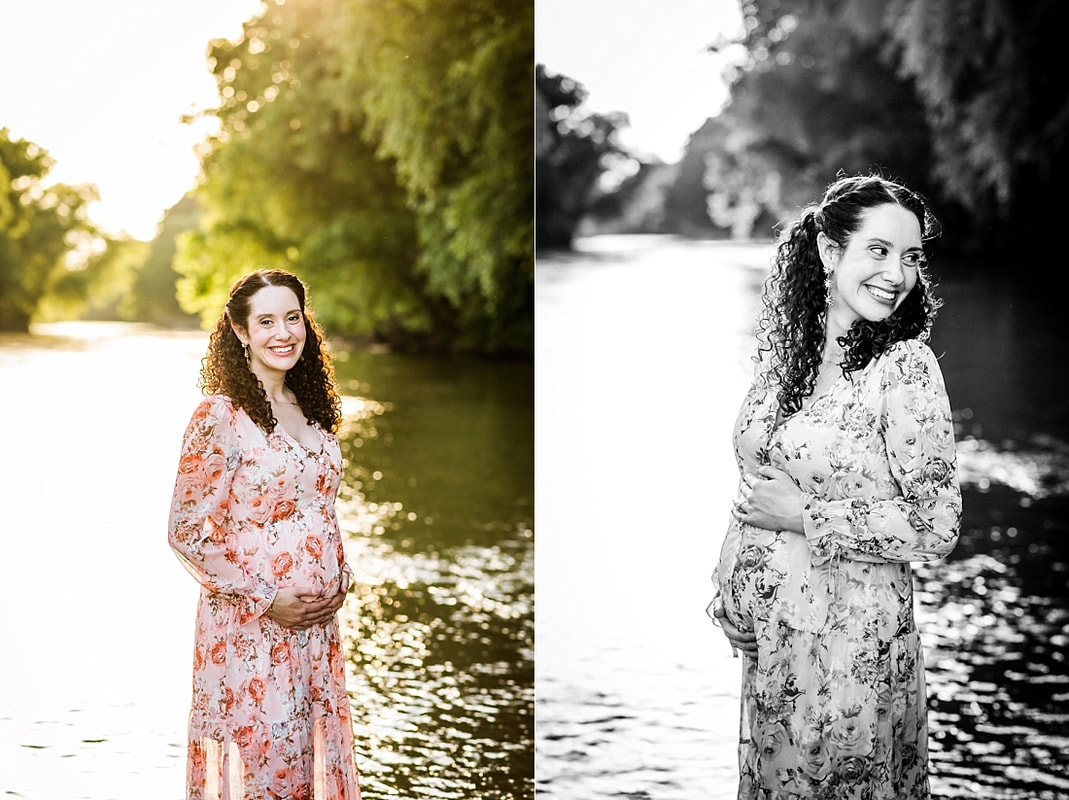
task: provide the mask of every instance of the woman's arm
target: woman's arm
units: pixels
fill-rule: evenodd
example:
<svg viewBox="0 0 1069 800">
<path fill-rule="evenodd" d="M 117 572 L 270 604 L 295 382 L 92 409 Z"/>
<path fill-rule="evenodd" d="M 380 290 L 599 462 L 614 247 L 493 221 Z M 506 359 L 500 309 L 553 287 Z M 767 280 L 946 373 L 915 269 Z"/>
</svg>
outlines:
<svg viewBox="0 0 1069 800">
<path fill-rule="evenodd" d="M 883 402 L 883 432 L 889 467 L 903 494 L 893 499 L 880 501 L 853 499 L 826 501 L 807 494 L 802 494 L 802 515 L 804 532 L 816 562 L 839 555 L 868 561 L 929 561 L 949 554 L 956 542 L 961 513 L 961 496 L 957 477 L 956 456 L 950 408 L 939 366 L 931 350 L 917 341 L 902 342 L 889 356 L 891 360 L 880 386 Z"/>
<path fill-rule="evenodd" d="M 257 618 L 270 608 L 277 592 L 276 587 L 250 567 L 254 554 L 244 552 L 230 539 L 222 526 L 226 515 L 231 484 L 241 459 L 241 450 L 235 427 L 234 411 L 222 397 L 212 397 L 203 401 L 195 411 L 185 433 L 169 518 L 169 543 L 181 562 L 202 586 L 238 607 L 241 624 Z"/>
</svg>

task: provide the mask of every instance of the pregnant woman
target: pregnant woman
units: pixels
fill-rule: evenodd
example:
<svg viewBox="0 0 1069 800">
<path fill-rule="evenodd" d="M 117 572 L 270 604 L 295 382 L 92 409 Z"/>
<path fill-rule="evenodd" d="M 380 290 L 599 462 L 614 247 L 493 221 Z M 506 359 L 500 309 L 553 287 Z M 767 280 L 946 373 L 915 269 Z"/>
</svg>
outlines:
<svg viewBox="0 0 1069 800">
<path fill-rule="evenodd" d="M 340 419 L 340 405 L 322 335 L 305 304 L 305 287 L 295 276 L 281 271 L 259 271 L 243 277 L 234 287 L 210 339 L 199 382 L 207 397 L 194 412 L 185 434 L 170 514 L 169 543 L 201 587 L 196 624 L 187 767 L 187 797 L 191 800 L 268 800 L 354 800 L 358 797 L 351 720 L 336 613 L 345 600 L 350 581 L 334 507 L 343 462 L 334 432 Z"/>
<path fill-rule="evenodd" d="M 871 176 L 840 178 L 788 228 L 778 247 L 759 318 L 757 369 L 736 423 L 733 442 L 742 478 L 714 580 L 716 591 L 710 611 L 734 647 L 744 652 L 739 797 L 778 800 L 818 798 L 918 799 L 929 797 L 924 666 L 914 617 L 911 561 L 928 561 L 947 555 L 955 545 L 961 509 L 950 408 L 939 366 L 926 341 L 937 305 L 927 276 L 924 245 L 936 223 L 922 198 L 898 183 Z"/>
</svg>

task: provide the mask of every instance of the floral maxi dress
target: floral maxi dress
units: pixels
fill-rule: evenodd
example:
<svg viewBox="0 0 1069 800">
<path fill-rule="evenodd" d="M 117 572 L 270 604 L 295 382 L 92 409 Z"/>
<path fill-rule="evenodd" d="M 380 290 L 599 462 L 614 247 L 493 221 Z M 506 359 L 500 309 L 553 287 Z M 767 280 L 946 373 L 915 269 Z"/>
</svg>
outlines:
<svg viewBox="0 0 1069 800">
<path fill-rule="evenodd" d="M 735 453 L 743 477 L 767 464 L 787 472 L 802 492 L 804 534 L 767 531 L 742 524 L 733 510 L 715 577 L 716 596 L 734 625 L 757 634 L 758 660 L 746 659 L 743 676 L 739 798 L 771 800 L 862 798 L 869 800 L 928 799 L 926 699 L 923 660 L 913 613 L 913 583 L 909 562 L 932 560 L 950 553 L 956 541 L 961 510 L 952 422 L 941 373 L 931 349 L 916 340 L 897 342 L 861 371 L 839 377 L 833 387 L 776 426 L 776 393 L 758 378 L 747 393 L 734 430 Z"/>
<path fill-rule="evenodd" d="M 196 624 L 187 768 L 187 795 L 190 800 L 358 800 L 351 720 L 337 620 L 301 631 L 284 628 L 265 616 L 278 588 L 292 586 L 339 591 L 345 557 L 333 505 L 340 480 L 341 456 L 337 438 L 319 428 L 320 450 L 312 453 L 278 426 L 269 435 L 222 395 L 206 398 L 196 409 L 185 433 L 169 520 L 169 542 L 176 554 L 201 585 Z"/>
</svg>

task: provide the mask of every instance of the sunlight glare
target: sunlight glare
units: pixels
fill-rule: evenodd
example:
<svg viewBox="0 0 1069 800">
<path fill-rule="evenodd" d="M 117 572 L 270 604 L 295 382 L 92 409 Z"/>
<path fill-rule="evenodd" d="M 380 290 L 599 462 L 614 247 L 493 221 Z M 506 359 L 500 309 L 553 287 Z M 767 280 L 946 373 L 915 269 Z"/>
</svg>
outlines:
<svg viewBox="0 0 1069 800">
<path fill-rule="evenodd" d="M 11 77 L 1 90 L 4 115 L 0 125 L 46 149 L 57 163 L 48 179 L 71 184 L 92 183 L 99 187 L 101 200 L 90 207 L 90 217 L 109 232 L 126 231 L 139 238 L 151 238 L 161 214 L 194 185 L 198 167 L 192 148 L 205 134 L 204 124 L 183 125 L 181 117 L 216 105 L 216 88 L 205 58 L 210 39 L 239 37 L 242 22 L 260 10 L 260 0 L 193 0 L 179 5 L 139 4 L 115 0 L 76 5 L 60 0 L 5 5 L 5 29 L 32 32 L 36 35 L 9 36 L 0 50 L 0 68 Z M 39 34 L 45 34 L 49 46 L 43 50 Z"/>
</svg>

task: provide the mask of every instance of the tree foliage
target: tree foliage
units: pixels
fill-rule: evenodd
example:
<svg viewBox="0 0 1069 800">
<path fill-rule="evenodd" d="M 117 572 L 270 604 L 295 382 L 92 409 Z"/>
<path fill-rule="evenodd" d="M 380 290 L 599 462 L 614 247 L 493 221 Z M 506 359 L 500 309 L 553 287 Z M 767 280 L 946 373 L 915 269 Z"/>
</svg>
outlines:
<svg viewBox="0 0 1069 800">
<path fill-rule="evenodd" d="M 46 184 L 45 180 L 54 162 L 46 151 L 32 142 L 12 138 L 7 128 L 0 128 L 0 330 L 25 332 L 47 298 L 76 298 L 91 276 L 92 256 L 101 242 L 87 216 L 87 206 L 97 198 L 94 187 Z"/>
<path fill-rule="evenodd" d="M 203 228 L 179 238 L 180 297 L 184 307 L 211 317 L 218 313 L 230 283 L 246 270 L 269 265 L 291 269 L 309 280 L 318 314 L 333 333 L 373 335 L 395 343 L 488 350 L 530 350 L 532 335 L 530 178 L 524 183 L 525 140 L 524 87 L 530 84 L 530 58 L 522 31 L 530 27 L 529 5 L 505 14 L 475 0 L 445 3 L 291 0 L 283 5 L 266 3 L 260 15 L 246 23 L 239 41 L 213 41 L 209 54 L 220 93 L 219 130 L 202 153 L 203 180 L 197 196 L 205 209 Z"/>
<path fill-rule="evenodd" d="M 712 224 L 743 230 L 789 214 L 818 195 L 837 172 L 879 171 L 902 179 L 935 199 L 955 245 L 999 245 L 1029 234 L 1039 237 L 1062 213 L 1048 198 L 1059 195 L 1066 169 L 1064 145 L 1069 124 L 1069 76 L 1060 63 L 1060 37 L 1069 8 L 1056 2 L 1016 3 L 1006 0 L 964 0 L 952 3 L 923 0 L 747 0 L 741 4 L 746 32 L 740 44 L 745 54 L 732 76 L 732 100 L 722 115 L 695 136 L 681 180 L 695 184 L 699 168 L 709 194 L 707 208 Z"/>
<path fill-rule="evenodd" d="M 116 311 L 123 319 L 141 321 L 162 325 L 187 325 L 192 317 L 179 306 L 177 295 L 177 282 L 180 276 L 175 270 L 176 240 L 179 235 L 198 227 L 201 215 L 198 203 L 192 195 L 187 195 L 165 212 L 155 237 L 150 244 L 141 243 L 140 256 L 135 273 L 131 279 L 129 288 L 118 301 Z M 114 257 L 120 259 L 134 252 L 132 242 L 122 243 Z"/>
<path fill-rule="evenodd" d="M 1022 3 L 1011 0 L 958 0 L 952 4 L 929 0 L 895 0 L 884 18 L 895 45 L 887 53 L 901 74 L 914 82 L 925 109 L 936 158 L 936 175 L 946 196 L 968 210 L 975 231 L 993 230 L 1002 244 L 1014 244 L 1025 236 L 1047 239 L 1046 233 L 1063 218 L 1063 204 L 1050 200 L 1061 195 L 1067 170 L 1065 145 L 1069 129 L 1069 74 L 1064 65 L 1061 39 L 1069 22 L 1069 6 L 1054 1 Z"/>
<path fill-rule="evenodd" d="M 536 67 L 535 145 L 536 167 L 536 247 L 570 249 L 581 219 L 585 213 L 593 210 L 600 198 L 596 190 L 598 180 L 615 159 L 625 155 L 617 140 L 617 131 L 628 123 L 626 116 L 620 113 L 598 114 L 591 112 L 585 104 L 587 93 L 584 87 L 572 78 L 551 72 L 543 64 Z"/>
<path fill-rule="evenodd" d="M 758 220 L 781 219 L 816 197 L 837 172 L 884 171 L 924 191 L 936 187 L 931 177 L 932 158 L 923 108 L 910 85 L 882 58 L 887 39 L 881 24 L 880 4 L 872 0 L 759 0 L 743 4 L 746 58 L 733 72 L 731 102 L 714 124 L 707 126 L 691 147 L 698 150 L 705 169 L 703 182 L 709 193 L 706 209 L 713 223 L 746 234 Z"/>
<path fill-rule="evenodd" d="M 369 87 L 364 98 L 368 134 L 379 142 L 379 154 L 396 160 L 398 175 L 415 214 L 420 248 L 417 270 L 427 277 L 429 289 L 457 309 L 460 327 L 468 337 L 516 350 L 533 338 L 533 167 L 530 156 L 532 138 L 534 6 L 531 2 L 488 0 L 356 0 L 348 5 L 344 39 L 352 81 L 363 75 Z"/>
</svg>

